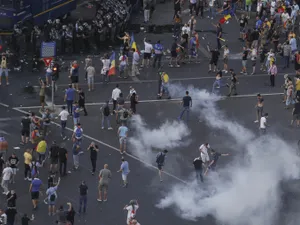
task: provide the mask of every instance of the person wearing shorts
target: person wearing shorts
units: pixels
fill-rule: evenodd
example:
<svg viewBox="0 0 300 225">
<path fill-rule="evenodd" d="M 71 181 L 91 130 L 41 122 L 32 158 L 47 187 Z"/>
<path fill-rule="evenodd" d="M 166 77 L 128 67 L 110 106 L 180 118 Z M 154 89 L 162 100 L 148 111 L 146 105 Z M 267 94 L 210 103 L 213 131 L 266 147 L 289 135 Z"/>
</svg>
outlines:
<svg viewBox="0 0 300 225">
<path fill-rule="evenodd" d="M 21 137 L 21 143 L 19 144 L 23 145 L 28 143 L 29 139 L 30 132 L 30 128 L 31 120 L 29 114 L 28 114 L 22 119 L 21 124 L 22 124 Z"/>
<path fill-rule="evenodd" d="M 2 83 L 2 76 L 4 75 L 6 79 L 6 85 L 9 85 L 8 76 L 7 60 L 6 56 L 4 55 L 2 55 L 2 57 L 0 69 L 0 86 Z"/>
<path fill-rule="evenodd" d="M 112 176 L 111 172 L 108 168 L 108 164 L 105 164 L 104 167 L 105 168 L 101 170 L 99 174 L 99 184 L 98 186 L 99 196 L 97 200 L 97 201 L 102 202 L 102 192 L 103 194 L 103 201 L 105 202 L 107 201 L 107 197 L 108 187 L 110 180 Z"/>
<path fill-rule="evenodd" d="M 128 129 L 123 122 L 122 125 L 119 127 L 118 132 L 119 138 L 120 148 L 120 152 L 121 154 L 126 153 L 126 144 L 128 133 Z"/>
<path fill-rule="evenodd" d="M 31 197 L 34 210 L 35 209 L 36 209 L 38 202 L 39 198 L 39 194 L 41 186 L 42 186 L 42 182 L 37 176 L 36 174 L 36 176 L 32 181 L 29 189 L 31 193 Z"/>
<path fill-rule="evenodd" d="M 150 40 L 146 41 L 146 37 L 144 40 L 145 49 L 144 52 L 144 57 L 142 62 L 142 66 L 140 67 L 144 67 L 145 65 L 146 62 L 146 66 L 149 67 L 151 56 L 153 49 L 153 47 Z"/>
</svg>

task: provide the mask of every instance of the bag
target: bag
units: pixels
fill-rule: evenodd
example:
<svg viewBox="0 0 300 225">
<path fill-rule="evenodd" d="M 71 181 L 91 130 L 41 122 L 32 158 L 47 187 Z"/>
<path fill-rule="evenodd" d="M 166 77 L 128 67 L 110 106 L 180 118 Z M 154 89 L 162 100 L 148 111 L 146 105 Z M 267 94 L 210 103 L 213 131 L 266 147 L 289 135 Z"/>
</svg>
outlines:
<svg viewBox="0 0 300 225">
<path fill-rule="evenodd" d="M 164 157 L 163 153 L 159 153 L 156 158 L 156 163 L 159 164 L 163 164 L 164 163 L 165 155 Z"/>
<path fill-rule="evenodd" d="M 56 200 L 56 196 L 54 192 L 52 195 L 51 193 L 50 200 L 51 202 L 52 200 L 52 202 Z"/>
<path fill-rule="evenodd" d="M 126 109 L 123 113 L 123 116 L 125 119 L 128 118 L 129 114 L 127 110 Z"/>
<path fill-rule="evenodd" d="M 81 128 L 77 128 L 75 134 L 76 139 L 81 139 L 82 137 L 82 132 Z"/>
<path fill-rule="evenodd" d="M 104 107 L 103 112 L 104 116 L 109 116 L 110 115 L 110 111 L 109 106 L 105 106 L 105 109 Z"/>
</svg>

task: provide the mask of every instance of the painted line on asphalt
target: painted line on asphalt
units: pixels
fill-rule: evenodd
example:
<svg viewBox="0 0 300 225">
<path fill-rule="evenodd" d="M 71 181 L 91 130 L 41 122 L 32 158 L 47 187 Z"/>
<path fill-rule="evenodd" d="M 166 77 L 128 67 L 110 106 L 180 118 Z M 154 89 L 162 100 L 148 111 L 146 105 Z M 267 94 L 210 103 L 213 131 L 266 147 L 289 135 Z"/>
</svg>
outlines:
<svg viewBox="0 0 300 225">
<path fill-rule="evenodd" d="M 84 137 L 100 144 L 118 152 L 119 152 L 119 149 L 113 146 L 101 141 L 90 136 L 85 134 L 83 134 Z M 144 164 L 153 169 L 157 170 L 157 167 L 144 161 L 137 157 L 131 154 L 127 153 L 126 155 L 131 158 L 139 162 Z M 167 175 L 173 178 L 178 181 L 183 182 L 181 183 L 187 184 L 187 182 L 172 174 L 165 171 L 162 172 Z M 23 114 L 28 114 L 28 112 L 19 108 L 13 108 L 13 110 L 17 111 Z M 51 123 L 56 125 L 60 127 L 60 124 L 52 121 Z M 73 129 L 66 127 L 66 130 L 73 132 Z"/>
<path fill-rule="evenodd" d="M 0 107 L 1 106 L 8 108 L 9 108 L 9 105 L 2 103 L 0 103 Z"/>
<path fill-rule="evenodd" d="M 175 98 L 173 99 L 164 99 L 146 100 L 142 100 L 138 102 L 140 103 L 148 103 L 167 102 L 171 102 L 182 101 L 182 98 Z M 232 98 L 242 98 L 253 97 L 257 97 L 257 93 L 255 94 L 248 94 L 233 96 L 229 97 L 225 96 L 222 96 L 221 99 L 224 100 Z M 38 109 L 42 107 L 40 106 L 24 106 L 20 107 L 14 107 L 14 109 Z M 97 106 L 106 104 L 106 102 L 97 102 L 93 103 L 86 103 L 85 106 Z M 263 96 L 276 96 L 283 95 L 283 93 L 259 93 Z M 66 106 L 65 104 L 63 105 L 55 105 L 55 107 L 59 107 Z M 124 102 L 129 105 L 130 101 L 129 101 Z M 194 101 L 198 99 L 193 98 L 193 102 Z M 111 105 L 112 105 L 112 103 L 108 103 Z"/>
<path fill-rule="evenodd" d="M 122 84 L 145 83 L 156 83 L 159 81 L 157 80 L 149 80 L 137 79 L 139 80 L 127 81 L 119 81 L 109 82 L 109 84 Z M 215 79 L 215 77 L 213 73 L 212 76 L 200 77 L 195 77 L 179 78 L 175 78 L 169 80 L 171 81 L 183 81 L 196 80 Z M 239 79 L 247 78 L 262 77 L 266 77 L 270 75 L 266 74 L 256 74 L 254 75 L 239 75 L 238 77 Z M 59 84 L 56 86 L 61 87 L 68 87 L 69 84 Z M 93 84 L 98 85 L 102 85 L 105 83 L 101 82 L 96 82 Z M 79 83 L 80 86 L 86 86 L 89 84 L 85 83 Z M 288 74 L 289 73 L 278 73 L 277 76 Z M 226 75 L 222 77 L 225 78 L 230 78 L 230 76 Z M 39 88 L 39 86 L 32 86 L 35 88 Z"/>
</svg>

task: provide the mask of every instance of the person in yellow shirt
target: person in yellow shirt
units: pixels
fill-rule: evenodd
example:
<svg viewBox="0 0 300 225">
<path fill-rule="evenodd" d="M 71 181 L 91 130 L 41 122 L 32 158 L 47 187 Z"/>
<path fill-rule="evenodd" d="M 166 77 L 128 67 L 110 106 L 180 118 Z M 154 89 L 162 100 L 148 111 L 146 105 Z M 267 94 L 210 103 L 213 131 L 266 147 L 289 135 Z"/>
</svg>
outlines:
<svg viewBox="0 0 300 225">
<path fill-rule="evenodd" d="M 296 77 L 295 79 L 295 83 L 296 95 L 297 98 L 300 98 L 300 78 Z"/>
<path fill-rule="evenodd" d="M 158 94 L 158 98 L 161 99 L 164 93 L 167 97 L 168 95 L 168 99 L 170 99 L 171 98 L 169 92 L 168 88 L 169 86 L 169 77 L 167 73 L 163 72 L 160 73 L 161 83 L 160 88 L 160 93 Z"/>
<path fill-rule="evenodd" d="M 30 166 L 32 161 L 32 150 L 29 149 L 28 148 L 24 154 L 24 164 L 25 168 L 24 173 L 24 180 L 32 181 L 31 176 L 31 170 Z"/>
<path fill-rule="evenodd" d="M 0 68 L 0 86 L 2 83 L 2 78 L 3 72 L 6 78 L 6 85 L 9 85 L 8 76 L 7 60 L 6 56 L 4 55 L 2 55 L 1 63 Z"/>
<path fill-rule="evenodd" d="M 42 139 L 38 144 L 36 150 L 36 152 L 38 153 L 39 159 L 39 161 L 42 165 L 45 160 L 45 156 L 47 148 L 47 144 L 44 138 L 42 138 Z"/>
</svg>

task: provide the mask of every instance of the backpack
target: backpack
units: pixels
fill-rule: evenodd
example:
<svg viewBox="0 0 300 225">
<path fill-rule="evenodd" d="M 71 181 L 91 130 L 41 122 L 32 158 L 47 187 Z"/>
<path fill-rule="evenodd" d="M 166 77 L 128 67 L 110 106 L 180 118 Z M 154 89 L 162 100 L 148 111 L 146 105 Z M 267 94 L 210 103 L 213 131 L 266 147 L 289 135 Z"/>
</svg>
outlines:
<svg viewBox="0 0 300 225">
<path fill-rule="evenodd" d="M 50 195 L 50 201 L 53 201 L 51 202 L 55 201 L 56 197 L 55 193 L 54 193 Z"/>
<path fill-rule="evenodd" d="M 162 165 L 163 164 L 165 159 L 165 156 L 162 152 L 160 153 L 156 156 L 156 163 Z"/>
<path fill-rule="evenodd" d="M 75 132 L 75 135 L 76 139 L 81 139 L 82 137 L 82 132 L 81 128 L 77 128 Z"/>
<path fill-rule="evenodd" d="M 103 112 L 104 116 L 109 116 L 110 114 L 110 110 L 108 105 L 104 107 Z"/>
</svg>

